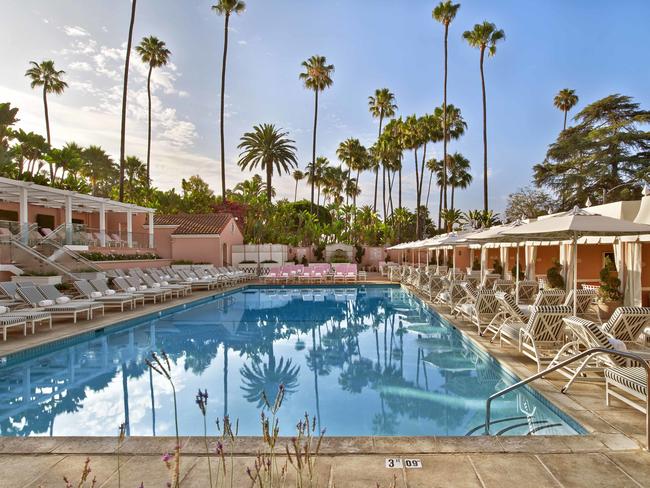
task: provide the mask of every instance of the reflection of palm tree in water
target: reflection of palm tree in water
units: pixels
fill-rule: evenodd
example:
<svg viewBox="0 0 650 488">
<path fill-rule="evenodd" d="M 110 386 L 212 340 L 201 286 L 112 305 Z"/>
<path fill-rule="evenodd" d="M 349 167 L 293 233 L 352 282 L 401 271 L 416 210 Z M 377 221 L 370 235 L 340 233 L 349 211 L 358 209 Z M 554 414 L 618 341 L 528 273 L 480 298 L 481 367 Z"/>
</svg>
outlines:
<svg viewBox="0 0 650 488">
<path fill-rule="evenodd" d="M 270 340 L 267 352 L 267 364 L 262 364 L 256 361 L 250 366 L 246 364 L 239 370 L 244 384 L 241 389 L 245 392 L 244 396 L 246 400 L 252 403 L 256 402 L 258 408 L 265 406 L 263 395 L 265 394 L 268 399 L 273 399 L 280 386 L 284 385 L 286 395 L 295 392 L 298 386 L 298 375 L 300 368 L 299 366 L 294 366 L 291 359 L 286 360 L 282 358 L 277 362 L 274 354 L 273 345 L 273 341 Z"/>
</svg>

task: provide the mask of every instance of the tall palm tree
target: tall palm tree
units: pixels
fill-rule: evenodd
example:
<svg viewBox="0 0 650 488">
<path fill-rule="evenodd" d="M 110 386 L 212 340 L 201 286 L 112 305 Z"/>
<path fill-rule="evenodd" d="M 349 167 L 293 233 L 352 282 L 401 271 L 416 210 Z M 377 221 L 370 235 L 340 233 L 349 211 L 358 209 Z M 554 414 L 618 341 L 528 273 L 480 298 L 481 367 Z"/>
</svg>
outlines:
<svg viewBox="0 0 650 488">
<path fill-rule="evenodd" d="M 149 36 L 142 39 L 141 43 L 136 47 L 136 51 L 140 56 L 143 62 L 149 65 L 147 84 L 148 106 L 148 129 L 147 148 L 146 171 L 146 184 L 148 185 L 150 181 L 150 165 L 151 143 L 152 124 L 151 103 L 151 80 L 153 69 L 167 64 L 171 53 L 166 47 L 165 42 L 161 41 L 153 36 Z"/>
<path fill-rule="evenodd" d="M 292 175 L 295 181 L 294 200 L 294 204 L 297 200 L 297 197 L 298 183 L 305 178 L 305 174 L 300 170 L 298 170 L 298 169 L 294 171 Z"/>
<path fill-rule="evenodd" d="M 99 146 L 92 145 L 82 151 L 82 157 L 84 164 L 81 170 L 82 174 L 87 177 L 90 183 L 92 191 L 92 195 L 97 195 L 98 183 L 109 176 L 114 169 L 113 165 L 113 161 L 109 155 Z"/>
<path fill-rule="evenodd" d="M 321 187 L 322 187 L 327 173 L 330 167 L 329 165 L 329 161 L 326 157 L 320 156 L 316 158 L 315 163 L 309 163 L 307 166 L 307 176 L 308 182 L 312 187 L 316 187 L 318 191 L 316 202 L 317 205 L 320 205 L 320 199 Z"/>
<path fill-rule="evenodd" d="M 350 172 L 356 171 L 356 178 L 354 181 L 357 188 L 361 171 L 367 170 L 369 159 L 367 149 L 362 145 L 358 139 L 350 138 L 341 143 L 337 150 L 337 156 L 339 160 L 348 166 Z M 350 192 L 350 194 L 353 198 L 353 206 L 356 210 L 356 198 L 359 192 Z"/>
<path fill-rule="evenodd" d="M 447 114 L 447 90 L 448 68 L 448 39 L 449 27 L 456 15 L 460 7 L 460 4 L 454 4 L 449 0 L 443 0 L 434 9 L 432 13 L 433 18 L 444 26 L 444 70 L 443 93 L 443 162 L 447 157 L 448 128 L 446 122 L 448 121 Z M 445 171 L 443 175 L 443 185 L 445 209 L 447 204 L 447 176 Z"/>
<path fill-rule="evenodd" d="M 493 57 L 496 53 L 496 43 L 505 39 L 505 34 L 503 30 L 497 29 L 496 25 L 485 21 L 480 24 L 475 24 L 473 30 L 464 32 L 463 37 L 468 43 L 472 47 L 479 49 L 480 53 L 480 68 L 482 91 L 483 117 L 483 129 L 484 163 L 483 174 L 484 182 L 484 210 L 488 211 L 488 168 L 487 145 L 487 133 L 486 96 L 484 72 L 484 59 L 486 48 L 488 51 L 488 55 Z"/>
<path fill-rule="evenodd" d="M 387 88 L 375 90 L 374 96 L 369 96 L 369 110 L 373 118 L 379 118 L 378 141 L 382 133 L 383 120 L 385 117 L 389 118 L 394 116 L 398 107 L 394 102 L 395 100 L 394 94 Z M 378 176 L 380 161 L 375 167 L 375 178 L 373 204 L 373 211 L 376 212 Z"/>
<path fill-rule="evenodd" d="M 457 152 L 449 156 L 449 170 L 448 183 L 451 187 L 451 209 L 454 210 L 454 202 L 455 190 L 456 188 L 465 189 L 470 185 L 473 179 L 470 170 L 470 164 L 469 160 L 459 153 Z"/>
<path fill-rule="evenodd" d="M 314 55 L 302 63 L 302 67 L 306 70 L 299 75 L 299 79 L 303 81 L 305 88 L 315 91 L 315 102 L 313 132 L 312 157 L 312 172 L 310 172 L 311 182 L 311 207 L 313 207 L 314 197 L 314 178 L 313 171 L 316 161 L 316 143 L 319 93 L 332 85 L 333 81 L 331 76 L 334 71 L 334 65 L 328 65 L 325 56 Z"/>
<path fill-rule="evenodd" d="M 564 112 L 564 119 L 563 130 L 566 130 L 567 119 L 567 115 L 570 110 L 578 103 L 579 99 L 577 95 L 575 94 L 575 90 L 566 88 L 560 90 L 554 98 L 554 106 L 560 110 Z"/>
<path fill-rule="evenodd" d="M 135 20 L 137 0 L 132 0 L 131 12 L 128 36 L 125 62 L 123 86 L 122 102 L 120 144 L 119 182 L 119 200 L 123 202 L 124 196 L 124 183 L 125 161 L 125 148 L 126 126 L 127 97 L 128 89 L 128 80 L 133 33 Z"/>
<path fill-rule="evenodd" d="M 438 117 L 444 127 L 443 132 L 446 130 L 445 145 L 448 150 L 448 145 L 450 141 L 459 139 L 465 132 L 467 125 L 462 116 L 460 109 L 452 104 L 448 104 L 445 111 L 445 107 L 436 107 L 433 114 Z M 448 204 L 448 181 L 447 167 L 443 165 L 443 183 L 441 189 L 443 193 L 443 208 L 447 210 Z M 447 154 L 443 160 L 447 159 L 448 153 L 444 153 Z"/>
<path fill-rule="evenodd" d="M 222 197 L 225 202 L 226 198 L 225 158 L 224 114 L 225 108 L 225 92 L 226 70 L 228 48 L 229 30 L 229 25 L 230 17 L 233 13 L 240 14 L 244 12 L 245 8 L 245 2 L 241 0 L 220 0 L 210 8 L 219 15 L 224 15 L 224 43 L 222 61 L 221 81 L 220 104 L 220 147 L 221 169 Z"/>
<path fill-rule="evenodd" d="M 287 173 L 293 168 L 297 166 L 296 148 L 293 141 L 285 136 L 289 134 L 271 124 L 254 125 L 253 131 L 244 134 L 238 147 L 241 151 L 238 164 L 243 170 L 248 168 L 253 169 L 259 165 L 261 169 L 266 171 L 266 178 L 267 200 L 271 203 L 272 193 L 272 179 L 275 168 L 278 174 Z"/>
<path fill-rule="evenodd" d="M 31 88 L 42 87 L 47 139 L 48 144 L 51 144 L 51 136 L 49 120 L 49 112 L 47 98 L 47 94 L 62 94 L 67 87 L 67 83 L 61 79 L 66 71 L 56 69 L 52 60 L 44 60 L 40 64 L 33 61 L 30 62 L 31 67 L 26 71 L 25 76 L 31 79 Z M 50 166 L 50 179 L 54 180 L 53 169 Z"/>
</svg>

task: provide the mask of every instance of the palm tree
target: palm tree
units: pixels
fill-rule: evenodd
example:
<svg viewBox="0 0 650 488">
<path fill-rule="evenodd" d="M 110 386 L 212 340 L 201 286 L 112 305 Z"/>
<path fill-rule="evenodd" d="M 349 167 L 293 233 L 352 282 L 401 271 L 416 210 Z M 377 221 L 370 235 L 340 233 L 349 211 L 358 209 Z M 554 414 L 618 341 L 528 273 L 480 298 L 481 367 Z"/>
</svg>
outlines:
<svg viewBox="0 0 650 488">
<path fill-rule="evenodd" d="M 133 33 L 135 20 L 137 0 L 132 0 L 132 5 L 127 44 L 127 48 L 125 62 L 123 87 L 121 121 L 121 140 L 120 145 L 119 188 L 119 200 L 123 202 L 124 196 L 125 146 L 126 128 L 127 95 L 128 91 L 128 79 Z"/>
<path fill-rule="evenodd" d="M 337 155 L 340 161 L 347 165 L 350 171 L 356 171 L 356 178 L 354 180 L 357 190 L 360 174 L 360 172 L 367 169 L 369 160 L 367 149 L 362 145 L 358 139 L 349 138 L 341 143 L 337 150 Z M 356 197 L 361 192 L 350 192 L 350 196 L 353 196 L 353 206 L 356 210 Z"/>
<path fill-rule="evenodd" d="M 92 145 L 85 149 L 84 149 L 81 156 L 84 162 L 82 169 L 82 174 L 89 179 L 92 191 L 92 195 L 96 196 L 98 184 L 102 179 L 107 179 L 114 170 L 113 161 L 107 153 L 101 147 Z"/>
<path fill-rule="evenodd" d="M 455 17 L 460 7 L 460 4 L 454 4 L 449 0 L 443 0 L 434 9 L 432 13 L 433 18 L 444 26 L 444 71 L 443 94 L 443 161 L 447 160 L 448 125 L 447 127 L 447 90 L 448 68 L 448 38 L 449 26 Z M 446 171 L 443 172 L 443 185 L 445 209 L 447 205 L 447 178 Z"/>
<path fill-rule="evenodd" d="M 575 90 L 566 88 L 560 90 L 554 98 L 554 106 L 560 110 L 564 112 L 564 119 L 563 130 L 566 130 L 567 116 L 568 112 L 578 103 L 579 99 L 577 95 L 575 94 Z"/>
<path fill-rule="evenodd" d="M 484 182 L 484 210 L 488 211 L 488 170 L 487 147 L 487 126 L 486 103 L 486 96 L 484 72 L 484 57 L 486 49 L 488 50 L 488 55 L 493 57 L 496 53 L 496 43 L 505 39 L 505 34 L 503 30 L 497 29 L 496 25 L 485 21 L 481 24 L 475 24 L 473 30 L 464 32 L 463 37 L 469 45 L 480 50 L 480 67 L 482 91 L 483 115 L 483 129 L 484 163 L 483 174 Z"/>
<path fill-rule="evenodd" d="M 253 169 L 259 165 L 261 169 L 266 171 L 266 178 L 267 200 L 271 203 L 272 193 L 272 180 L 274 167 L 278 174 L 288 173 L 290 169 L 297 166 L 296 148 L 293 140 L 287 138 L 288 133 L 278 129 L 272 124 L 255 125 L 252 132 L 244 133 L 238 146 L 241 151 L 238 164 L 243 170 L 248 168 Z"/>
<path fill-rule="evenodd" d="M 241 0 L 220 0 L 210 8 L 219 15 L 223 15 L 225 20 L 224 23 L 224 42 L 222 62 L 220 102 L 220 146 L 221 168 L 222 195 L 224 202 L 226 199 L 225 157 L 224 115 L 225 105 L 225 92 L 226 70 L 228 46 L 229 22 L 232 13 L 240 14 L 244 12 L 245 8 L 245 2 Z"/>
<path fill-rule="evenodd" d="M 31 88 L 42 87 L 43 91 L 43 98 L 46 128 L 47 143 L 51 145 L 51 136 L 49 120 L 49 114 L 47 98 L 47 93 L 61 95 L 68 86 L 61 78 L 66 72 L 62 70 L 56 70 L 52 60 L 44 60 L 40 64 L 33 61 L 30 62 L 31 67 L 26 71 L 25 76 L 31 79 Z M 50 166 L 50 179 L 54 180 L 53 169 Z"/>
<path fill-rule="evenodd" d="M 369 96 L 369 110 L 373 118 L 379 118 L 378 141 L 382 133 L 383 119 L 386 117 L 390 118 L 394 116 L 398 107 L 394 102 L 395 100 L 394 94 L 387 88 L 375 90 L 374 96 Z M 380 163 L 380 160 L 375 167 L 375 179 L 373 205 L 373 211 L 376 211 L 378 179 L 378 172 Z"/>
<path fill-rule="evenodd" d="M 319 92 L 331 86 L 333 82 L 331 75 L 334 70 L 334 65 L 328 65 L 325 56 L 314 55 L 302 63 L 302 67 L 306 70 L 299 75 L 299 79 L 303 81 L 305 88 L 315 91 L 315 102 L 313 132 L 312 157 L 312 172 L 310 172 L 311 182 L 311 207 L 313 207 L 314 197 L 314 180 L 313 169 L 315 169 L 316 157 L 316 139 L 317 129 Z"/>
<path fill-rule="evenodd" d="M 292 175 L 295 181 L 294 202 L 294 204 L 297 200 L 297 195 L 298 183 L 305 178 L 305 174 L 300 170 L 295 170 Z"/>
<path fill-rule="evenodd" d="M 151 80 L 153 69 L 158 67 L 165 66 L 168 62 L 171 53 L 166 47 L 165 42 L 161 41 L 153 36 L 149 36 L 142 39 L 141 43 L 136 47 L 136 51 L 140 56 L 143 62 L 149 65 L 147 84 L 148 106 L 148 129 L 147 148 L 146 171 L 146 184 L 149 185 L 150 179 L 150 165 L 151 143 L 152 122 L 151 107 Z"/>
<path fill-rule="evenodd" d="M 316 159 L 314 164 L 310 163 L 307 166 L 307 175 L 308 183 L 313 187 L 315 186 L 318 190 L 316 204 L 320 206 L 320 198 L 321 188 L 324 182 L 326 174 L 329 168 L 329 160 L 325 157 L 321 156 Z"/>
<path fill-rule="evenodd" d="M 446 105 L 446 115 L 445 112 L 445 107 L 436 107 L 433 114 L 438 117 L 446 132 L 445 145 L 448 149 L 448 142 L 453 139 L 457 140 L 463 135 L 467 127 L 467 125 L 462 116 L 460 109 L 451 104 Z M 444 209 L 447 209 L 448 195 L 447 189 L 448 183 L 447 167 L 442 167 L 443 173 L 443 181 L 441 189 L 443 193 Z M 448 153 L 445 152 L 446 157 L 442 160 L 447 160 Z"/>
<path fill-rule="evenodd" d="M 456 152 L 448 158 L 449 172 L 448 183 L 451 187 L 451 209 L 454 210 L 454 197 L 456 188 L 465 189 L 471 184 L 473 178 L 470 171 L 470 161 L 460 153 Z"/>
</svg>

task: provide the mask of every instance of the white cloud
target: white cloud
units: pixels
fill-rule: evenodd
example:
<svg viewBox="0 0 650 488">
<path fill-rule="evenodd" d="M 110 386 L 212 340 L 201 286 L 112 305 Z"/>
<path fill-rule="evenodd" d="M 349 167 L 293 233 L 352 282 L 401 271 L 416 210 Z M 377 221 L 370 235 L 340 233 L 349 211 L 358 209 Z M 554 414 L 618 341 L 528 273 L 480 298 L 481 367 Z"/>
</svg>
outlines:
<svg viewBox="0 0 650 488">
<path fill-rule="evenodd" d="M 92 71 L 92 68 L 89 63 L 81 61 L 76 61 L 68 64 L 68 68 L 73 70 L 82 71 Z"/>
<path fill-rule="evenodd" d="M 242 45 L 246 45 L 248 44 L 246 40 L 240 40 L 236 42 L 238 43 L 236 44 Z"/>
<path fill-rule="evenodd" d="M 73 37 L 88 37 L 91 35 L 88 31 L 83 28 L 79 26 L 67 26 L 67 25 L 63 27 L 63 29 L 64 33 L 68 36 Z"/>
</svg>

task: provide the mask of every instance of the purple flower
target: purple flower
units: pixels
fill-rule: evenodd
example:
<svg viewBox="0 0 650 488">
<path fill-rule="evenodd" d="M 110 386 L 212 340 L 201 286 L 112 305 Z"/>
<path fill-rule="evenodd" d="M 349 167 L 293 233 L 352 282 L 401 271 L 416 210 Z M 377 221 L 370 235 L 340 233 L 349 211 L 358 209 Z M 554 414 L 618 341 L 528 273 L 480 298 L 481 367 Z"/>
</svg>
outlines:
<svg viewBox="0 0 650 488">
<path fill-rule="evenodd" d="M 161 458 L 164 463 L 168 463 L 169 461 L 173 459 L 174 455 L 175 454 L 169 453 L 165 453 Z"/>
</svg>

